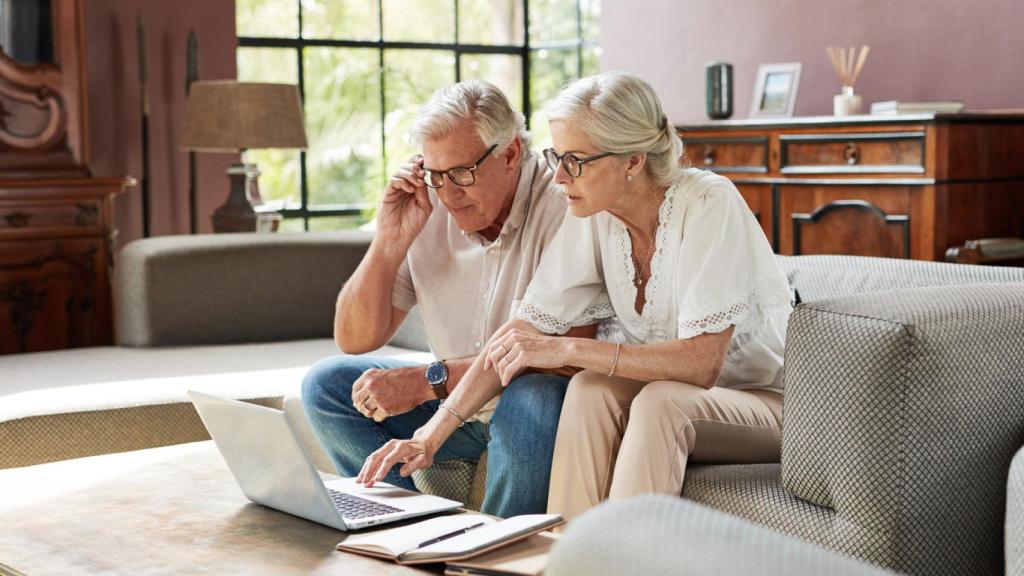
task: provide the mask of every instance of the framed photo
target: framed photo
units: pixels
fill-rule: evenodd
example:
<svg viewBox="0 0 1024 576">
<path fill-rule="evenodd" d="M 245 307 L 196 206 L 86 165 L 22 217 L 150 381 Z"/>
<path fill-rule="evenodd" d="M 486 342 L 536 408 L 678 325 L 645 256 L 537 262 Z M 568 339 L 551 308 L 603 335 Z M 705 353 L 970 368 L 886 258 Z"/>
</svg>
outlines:
<svg viewBox="0 0 1024 576">
<path fill-rule="evenodd" d="M 789 117 L 793 114 L 799 83 L 801 68 L 801 63 L 780 63 L 778 64 L 763 64 L 759 66 L 752 103 L 750 117 Z"/>
</svg>

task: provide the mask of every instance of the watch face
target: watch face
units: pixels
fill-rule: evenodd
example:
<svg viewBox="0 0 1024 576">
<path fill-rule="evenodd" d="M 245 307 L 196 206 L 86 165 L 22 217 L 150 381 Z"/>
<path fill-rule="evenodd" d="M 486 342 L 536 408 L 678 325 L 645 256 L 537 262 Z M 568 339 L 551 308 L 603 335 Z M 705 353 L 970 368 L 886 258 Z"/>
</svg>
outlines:
<svg viewBox="0 0 1024 576">
<path fill-rule="evenodd" d="M 434 385 L 439 385 L 445 382 L 447 378 L 447 368 L 441 361 L 430 364 L 427 368 L 426 373 L 426 378 L 429 384 Z"/>
</svg>

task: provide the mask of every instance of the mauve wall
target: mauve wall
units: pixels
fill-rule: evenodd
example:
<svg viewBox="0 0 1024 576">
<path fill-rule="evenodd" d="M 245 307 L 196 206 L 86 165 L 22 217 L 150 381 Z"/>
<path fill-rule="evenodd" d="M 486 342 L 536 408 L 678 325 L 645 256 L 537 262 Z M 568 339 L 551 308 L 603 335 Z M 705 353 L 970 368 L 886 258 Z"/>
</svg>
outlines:
<svg viewBox="0 0 1024 576">
<path fill-rule="evenodd" d="M 84 4 L 90 145 L 90 166 L 95 176 L 132 175 L 141 183 L 117 199 L 115 208 L 120 247 L 142 235 L 141 198 L 142 155 L 139 105 L 140 91 L 137 69 L 136 17 L 141 13 L 146 29 L 148 73 L 150 160 L 151 235 L 189 233 L 187 153 L 180 150 L 185 107 L 184 81 L 186 40 L 190 29 L 196 30 L 200 48 L 200 78 L 205 79 L 234 78 L 236 73 L 235 54 L 235 9 L 233 0 L 86 0 Z M 225 172 L 231 161 L 231 155 L 198 154 L 197 158 L 198 222 L 200 232 L 211 232 L 210 213 L 226 199 L 228 182 Z"/>
<path fill-rule="evenodd" d="M 1024 34 L 1019 30 L 1024 19 L 1024 0 L 602 0 L 601 34 L 602 68 L 627 70 L 645 78 L 656 88 L 671 120 L 677 123 L 707 118 L 704 105 L 704 63 L 718 59 L 734 64 L 734 118 L 748 117 L 758 63 L 799 61 L 803 64 L 795 115 L 832 114 L 832 97 L 841 87 L 824 51 L 827 45 L 871 45 L 871 51 L 856 86 L 868 107 L 872 101 L 891 100 L 961 99 L 971 109 L 1024 108 Z"/>
</svg>

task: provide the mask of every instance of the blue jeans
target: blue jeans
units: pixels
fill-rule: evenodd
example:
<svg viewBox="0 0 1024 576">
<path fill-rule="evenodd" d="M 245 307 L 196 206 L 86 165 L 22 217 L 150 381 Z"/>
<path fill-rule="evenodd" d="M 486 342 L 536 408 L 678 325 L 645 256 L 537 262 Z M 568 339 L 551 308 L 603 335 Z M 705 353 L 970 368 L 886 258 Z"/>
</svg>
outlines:
<svg viewBox="0 0 1024 576">
<path fill-rule="evenodd" d="M 504 391 L 489 424 L 473 421 L 456 430 L 433 457 L 435 461 L 455 459 L 477 460 L 484 451 L 488 451 L 488 467 L 482 511 L 500 517 L 546 512 L 552 454 L 560 413 L 569 378 L 550 374 L 529 373 L 516 378 Z M 312 367 L 303 382 L 302 397 L 305 411 L 323 447 L 342 476 L 357 476 L 367 456 L 392 439 L 408 439 L 436 413 L 440 403 L 435 400 L 427 402 L 406 413 L 388 418 L 379 423 L 362 415 L 352 404 L 352 386 L 365 371 L 372 368 L 386 369 L 413 366 L 417 364 L 392 359 L 361 356 L 335 356 L 320 361 Z M 385 481 L 412 490 L 416 488 L 411 478 L 401 478 L 396 465 L 386 476 Z"/>
</svg>

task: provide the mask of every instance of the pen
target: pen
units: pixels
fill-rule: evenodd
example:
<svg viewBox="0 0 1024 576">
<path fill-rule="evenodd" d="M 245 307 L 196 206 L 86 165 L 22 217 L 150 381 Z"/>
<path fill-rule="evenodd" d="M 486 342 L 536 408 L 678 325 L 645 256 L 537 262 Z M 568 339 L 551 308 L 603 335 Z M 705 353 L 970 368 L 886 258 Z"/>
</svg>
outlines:
<svg viewBox="0 0 1024 576">
<path fill-rule="evenodd" d="M 436 537 L 421 543 L 417 547 L 417 549 L 425 547 L 459 535 L 467 532 L 473 529 L 485 525 L 484 521 L 458 530 L 453 532 Z"/>
</svg>

